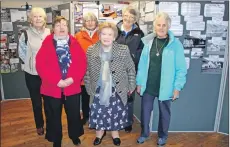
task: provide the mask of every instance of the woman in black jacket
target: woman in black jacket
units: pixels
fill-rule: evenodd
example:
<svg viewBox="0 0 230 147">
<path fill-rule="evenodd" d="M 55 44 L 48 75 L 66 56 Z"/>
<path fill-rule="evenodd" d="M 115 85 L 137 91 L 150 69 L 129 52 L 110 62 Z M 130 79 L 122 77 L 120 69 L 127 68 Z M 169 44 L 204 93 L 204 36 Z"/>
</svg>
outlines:
<svg viewBox="0 0 230 147">
<path fill-rule="evenodd" d="M 116 42 L 120 44 L 123 44 L 128 46 L 130 51 L 131 56 L 135 64 L 135 68 L 137 71 L 137 68 L 141 53 L 144 45 L 141 39 L 144 35 L 143 31 L 140 29 L 138 23 L 137 25 L 137 21 L 139 17 L 139 12 L 134 8 L 130 6 L 129 6 L 122 10 L 122 20 L 117 24 L 118 32 L 118 37 L 116 38 Z M 129 126 L 125 128 L 125 131 L 128 133 L 132 131 L 133 117 L 133 109 L 134 93 L 132 94 L 129 93 L 128 96 L 129 96 L 128 103 L 128 116 Z"/>
</svg>

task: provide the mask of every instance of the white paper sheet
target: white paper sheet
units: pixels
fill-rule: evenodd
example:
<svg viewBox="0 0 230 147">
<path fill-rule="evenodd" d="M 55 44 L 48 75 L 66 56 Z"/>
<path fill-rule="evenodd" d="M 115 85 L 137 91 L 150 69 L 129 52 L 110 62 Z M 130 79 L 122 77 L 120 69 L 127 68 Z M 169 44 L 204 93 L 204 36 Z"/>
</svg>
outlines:
<svg viewBox="0 0 230 147">
<path fill-rule="evenodd" d="M 153 21 L 154 19 L 154 13 L 150 12 L 152 13 L 147 13 L 145 16 L 145 22 Z"/>
<path fill-rule="evenodd" d="M 68 21 L 69 19 L 69 9 L 63 9 L 65 10 L 61 10 L 61 16 L 64 16 Z"/>
<path fill-rule="evenodd" d="M 204 16 L 207 17 L 220 16 L 224 16 L 225 9 L 225 5 L 223 4 L 205 4 L 204 11 Z"/>
<path fill-rule="evenodd" d="M 184 17 L 184 21 L 195 22 L 203 22 L 203 16 L 200 15 L 196 16 L 191 16 L 187 15 L 185 16 Z"/>
<path fill-rule="evenodd" d="M 172 25 L 170 29 L 172 31 L 175 36 L 182 36 L 183 34 L 183 25 L 179 24 L 175 25 Z"/>
<path fill-rule="evenodd" d="M 179 10 L 179 6 L 178 2 L 160 2 L 159 5 L 159 11 L 162 12 L 160 11 L 168 13 L 170 16 L 173 15 L 178 15 L 179 13 L 178 14 Z"/>
<path fill-rule="evenodd" d="M 193 59 L 197 59 L 202 58 L 204 53 L 202 49 L 203 48 L 192 48 L 191 55 L 192 60 Z"/>
<path fill-rule="evenodd" d="M 188 49 L 184 49 L 184 54 L 190 54 L 190 50 Z"/>
<path fill-rule="evenodd" d="M 172 23 L 171 21 L 171 25 L 176 25 L 180 24 L 181 20 L 181 16 L 170 16 Z"/>
<path fill-rule="evenodd" d="M 201 32 L 202 31 L 190 31 L 190 36 L 197 37 L 195 38 L 200 38 Z"/>
<path fill-rule="evenodd" d="M 145 10 L 146 14 L 147 12 L 151 12 L 154 11 L 155 3 L 155 1 L 150 1 L 152 2 L 146 2 Z"/>
<path fill-rule="evenodd" d="M 13 31 L 13 27 L 12 22 L 2 22 L 2 31 Z"/>
<path fill-rule="evenodd" d="M 11 22 L 14 22 L 19 20 L 20 21 L 27 21 L 27 15 L 26 11 L 19 11 L 16 9 L 10 9 L 11 18 Z"/>
<path fill-rule="evenodd" d="M 229 21 L 212 21 L 208 20 L 207 23 L 207 27 L 206 31 L 207 37 L 225 37 L 227 36 L 228 22 Z"/>
<path fill-rule="evenodd" d="M 19 58 L 10 58 L 10 64 L 19 63 Z"/>
<path fill-rule="evenodd" d="M 17 43 L 9 43 L 9 49 L 17 49 Z"/>
<path fill-rule="evenodd" d="M 205 22 L 187 22 L 186 25 L 186 30 L 201 30 L 199 31 L 205 30 Z"/>
<path fill-rule="evenodd" d="M 188 70 L 190 66 L 190 58 L 189 57 L 185 57 L 186 65 L 186 66 Z"/>
<path fill-rule="evenodd" d="M 187 15 L 191 16 L 195 16 L 200 15 L 201 8 L 201 4 L 199 3 L 185 2 L 184 1 L 181 5 L 181 14 L 185 16 Z"/>
</svg>

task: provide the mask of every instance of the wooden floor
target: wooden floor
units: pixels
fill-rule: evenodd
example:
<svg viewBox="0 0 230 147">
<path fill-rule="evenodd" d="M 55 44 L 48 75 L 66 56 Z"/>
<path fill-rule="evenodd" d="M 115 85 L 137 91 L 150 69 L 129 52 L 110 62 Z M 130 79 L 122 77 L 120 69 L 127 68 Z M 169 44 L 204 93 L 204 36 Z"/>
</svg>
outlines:
<svg viewBox="0 0 230 147">
<path fill-rule="evenodd" d="M 1 103 L 1 147 L 52 147 L 52 143 L 51 143 L 44 139 L 44 135 L 42 136 L 38 136 L 35 131 L 33 116 L 32 112 L 31 103 L 29 99 L 21 100 L 5 101 Z M 229 136 L 221 134 L 213 133 L 169 133 L 168 143 L 165 147 L 229 147 Z M 120 131 L 120 135 L 122 143 L 120 147 L 153 147 L 157 146 L 156 143 L 157 134 L 152 132 L 151 139 L 147 141 L 141 145 L 137 145 L 136 140 L 140 133 L 140 124 L 136 120 L 132 133 L 128 134 L 123 131 Z M 92 143 L 95 137 L 95 133 L 94 130 L 89 130 L 88 126 L 84 126 L 85 134 L 80 138 L 82 142 L 81 147 L 93 147 Z M 74 147 L 71 140 L 68 138 L 66 116 L 63 112 L 63 120 L 62 118 L 64 135 L 63 142 L 63 147 Z M 107 134 L 102 143 L 99 147 L 113 147 L 113 145 L 110 133 Z"/>
</svg>

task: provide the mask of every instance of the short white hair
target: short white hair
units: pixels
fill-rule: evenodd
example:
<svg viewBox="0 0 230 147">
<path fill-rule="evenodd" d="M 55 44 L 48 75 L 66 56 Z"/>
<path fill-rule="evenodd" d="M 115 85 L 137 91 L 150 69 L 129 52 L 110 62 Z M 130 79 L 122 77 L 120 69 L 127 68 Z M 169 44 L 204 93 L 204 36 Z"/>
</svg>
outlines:
<svg viewBox="0 0 230 147">
<path fill-rule="evenodd" d="M 85 25 L 86 21 L 91 20 L 91 21 L 95 21 L 96 22 L 96 26 L 98 26 L 98 20 L 95 14 L 91 12 L 87 12 L 89 13 L 85 13 L 83 16 L 83 25 L 85 28 L 86 24 Z"/>
<path fill-rule="evenodd" d="M 171 19 L 169 15 L 167 14 L 169 13 L 163 12 L 159 12 L 158 14 L 157 12 L 157 16 L 156 14 L 153 24 L 154 28 L 156 25 L 157 20 L 161 18 L 165 19 L 165 20 L 168 24 L 168 28 L 172 27 L 171 26 Z"/>
<path fill-rule="evenodd" d="M 44 27 L 46 25 L 47 17 L 46 13 L 44 9 L 40 7 L 33 7 L 29 14 L 29 18 L 28 21 L 32 26 L 32 20 L 33 16 L 35 13 L 39 13 L 44 19 Z"/>
<path fill-rule="evenodd" d="M 132 6 L 128 6 L 123 9 L 122 10 L 122 15 L 123 15 L 127 12 L 128 12 L 133 15 L 134 15 L 135 19 L 135 21 L 138 21 L 139 17 L 139 15 L 140 15 L 138 10 Z"/>
</svg>

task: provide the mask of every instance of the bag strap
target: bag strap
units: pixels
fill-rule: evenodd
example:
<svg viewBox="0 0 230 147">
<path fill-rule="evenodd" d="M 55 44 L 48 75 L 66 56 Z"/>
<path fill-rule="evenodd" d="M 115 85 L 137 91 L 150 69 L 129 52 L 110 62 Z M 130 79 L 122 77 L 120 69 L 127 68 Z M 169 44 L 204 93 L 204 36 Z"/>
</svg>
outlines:
<svg viewBox="0 0 230 147">
<path fill-rule="evenodd" d="M 26 30 L 22 30 L 20 31 L 24 34 L 25 38 L 25 44 L 27 45 L 28 38 L 27 31 Z"/>
</svg>

